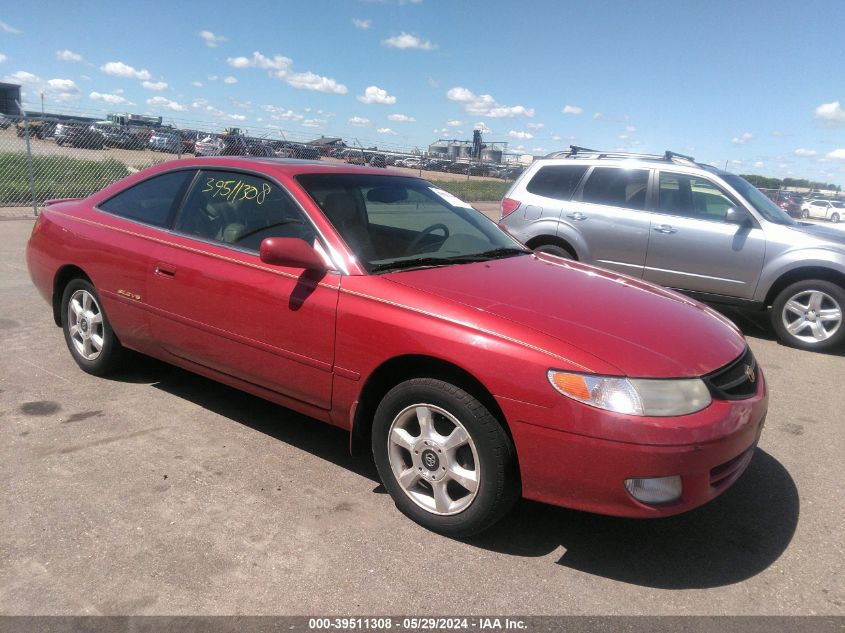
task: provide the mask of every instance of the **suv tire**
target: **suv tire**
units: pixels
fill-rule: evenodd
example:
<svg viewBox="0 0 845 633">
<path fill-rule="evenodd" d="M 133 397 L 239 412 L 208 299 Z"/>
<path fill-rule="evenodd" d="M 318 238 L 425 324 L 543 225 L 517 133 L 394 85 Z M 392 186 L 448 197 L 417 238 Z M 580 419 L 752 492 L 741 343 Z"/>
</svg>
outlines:
<svg viewBox="0 0 845 633">
<path fill-rule="evenodd" d="M 520 487 L 513 444 L 496 417 L 474 396 L 453 384 L 433 378 L 415 378 L 401 383 L 387 393 L 376 410 L 372 431 L 372 451 L 381 480 L 400 511 L 415 522 L 433 531 L 455 538 L 466 537 L 488 529 L 508 511 L 519 496 Z"/>
<path fill-rule="evenodd" d="M 839 213 L 834 213 L 831 215 L 831 219 L 832 223 L 839 223 L 840 219 L 840 217 Z"/>
<path fill-rule="evenodd" d="M 772 325 L 779 340 L 789 346 L 812 351 L 827 351 L 840 345 L 845 339 L 845 323 L 843 323 L 843 309 L 845 309 L 845 288 L 828 281 L 811 279 L 793 283 L 781 291 L 774 301 L 771 313 Z"/>
<path fill-rule="evenodd" d="M 536 252 L 545 253 L 569 260 L 575 259 L 571 252 L 570 252 L 565 248 L 561 246 L 553 244 L 542 244 L 532 249 Z"/>
</svg>

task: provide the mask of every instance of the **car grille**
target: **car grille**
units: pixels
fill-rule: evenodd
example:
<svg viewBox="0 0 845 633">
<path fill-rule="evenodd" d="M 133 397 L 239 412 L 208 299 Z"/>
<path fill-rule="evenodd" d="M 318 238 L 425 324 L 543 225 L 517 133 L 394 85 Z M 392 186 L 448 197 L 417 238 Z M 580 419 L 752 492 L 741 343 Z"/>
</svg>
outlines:
<svg viewBox="0 0 845 633">
<path fill-rule="evenodd" d="M 714 488 L 719 488 L 730 484 L 742 472 L 749 462 L 755 449 L 754 444 L 745 451 L 736 457 L 710 470 L 710 485 Z"/>
<path fill-rule="evenodd" d="M 717 399 L 728 400 L 737 400 L 749 398 L 756 394 L 759 380 L 759 372 L 756 361 L 750 349 L 746 348 L 745 352 L 737 359 L 726 366 L 703 377 L 704 382 L 710 390 L 713 397 Z"/>
</svg>

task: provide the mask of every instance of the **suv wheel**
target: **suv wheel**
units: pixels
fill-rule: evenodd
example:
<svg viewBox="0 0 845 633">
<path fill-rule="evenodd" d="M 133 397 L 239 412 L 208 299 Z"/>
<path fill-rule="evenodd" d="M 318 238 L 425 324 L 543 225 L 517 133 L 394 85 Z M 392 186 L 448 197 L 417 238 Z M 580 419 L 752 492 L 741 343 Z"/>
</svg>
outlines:
<svg viewBox="0 0 845 633">
<path fill-rule="evenodd" d="M 561 246 L 553 244 L 543 244 L 533 248 L 534 251 L 548 254 L 567 259 L 574 259 L 573 255 L 568 250 Z"/>
<path fill-rule="evenodd" d="M 518 478 L 512 443 L 498 421 L 479 400 L 455 385 L 433 378 L 417 378 L 401 383 L 389 391 L 378 406 L 372 428 L 372 451 L 381 480 L 401 512 L 422 526 L 450 537 L 466 537 L 488 528 L 509 510 L 519 495 Z"/>
<path fill-rule="evenodd" d="M 845 325 L 843 325 L 843 307 L 845 307 L 845 289 L 833 283 L 822 280 L 804 280 L 792 284 L 779 293 L 774 303 L 771 315 L 773 327 L 780 341 L 790 346 L 807 350 L 822 351 L 834 348 L 845 340 Z"/>
<path fill-rule="evenodd" d="M 801 217 L 804 219 L 808 219 L 809 217 L 809 213 L 807 210 L 803 210 L 801 213 Z"/>
<path fill-rule="evenodd" d="M 833 213 L 831 216 L 831 221 L 834 223 L 839 223 L 840 219 L 840 217 L 839 213 Z"/>
</svg>

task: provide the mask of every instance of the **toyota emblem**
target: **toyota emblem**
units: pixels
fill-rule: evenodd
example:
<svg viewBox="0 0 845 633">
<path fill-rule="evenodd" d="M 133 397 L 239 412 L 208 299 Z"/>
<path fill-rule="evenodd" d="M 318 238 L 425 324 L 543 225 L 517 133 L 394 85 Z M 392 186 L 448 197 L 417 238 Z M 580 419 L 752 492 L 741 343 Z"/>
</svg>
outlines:
<svg viewBox="0 0 845 633">
<path fill-rule="evenodd" d="M 754 382 L 756 378 L 755 371 L 753 367 L 749 365 L 745 365 L 744 370 L 746 376 L 750 382 Z"/>
</svg>

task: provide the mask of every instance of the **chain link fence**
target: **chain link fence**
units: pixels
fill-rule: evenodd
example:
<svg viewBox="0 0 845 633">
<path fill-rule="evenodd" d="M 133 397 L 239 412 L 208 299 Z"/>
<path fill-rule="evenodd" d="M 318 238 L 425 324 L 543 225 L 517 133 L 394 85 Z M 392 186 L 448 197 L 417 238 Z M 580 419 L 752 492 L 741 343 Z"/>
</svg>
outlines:
<svg viewBox="0 0 845 633">
<path fill-rule="evenodd" d="M 36 216 L 41 204 L 48 199 L 85 197 L 130 174 L 159 163 L 195 156 L 234 155 L 292 158 L 327 161 L 383 168 L 423 177 L 468 202 L 475 203 L 490 215 L 523 167 L 513 164 L 495 164 L 467 159 L 449 160 L 411 148 L 396 146 L 364 148 L 357 140 L 320 144 L 292 138 L 293 134 L 278 131 L 276 135 L 250 136 L 237 130 L 202 130 L 176 124 L 164 127 L 133 125 L 64 116 L 4 116 L 0 117 L 0 218 Z"/>
</svg>

